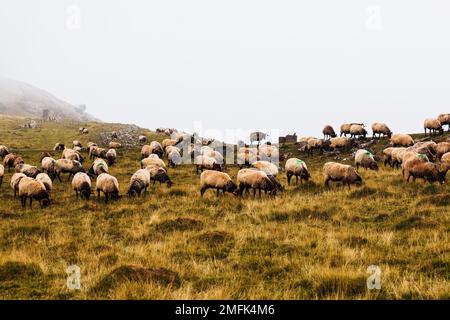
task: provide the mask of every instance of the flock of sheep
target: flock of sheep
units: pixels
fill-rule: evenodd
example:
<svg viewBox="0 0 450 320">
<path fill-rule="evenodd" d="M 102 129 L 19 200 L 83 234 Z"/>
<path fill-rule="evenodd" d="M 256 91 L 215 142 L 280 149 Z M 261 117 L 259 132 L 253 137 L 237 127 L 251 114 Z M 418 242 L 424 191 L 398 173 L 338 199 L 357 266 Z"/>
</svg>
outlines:
<svg viewBox="0 0 450 320">
<path fill-rule="evenodd" d="M 281 169 L 285 172 L 289 186 L 293 177 L 297 178 L 295 183 L 306 181 L 311 177 L 305 162 L 297 158 L 287 158 L 283 169 L 270 159 L 284 160 L 276 146 L 267 144 L 256 147 L 244 146 L 238 149 L 237 159 L 240 167 L 235 182 L 225 171 L 225 163 L 223 153 L 209 145 L 198 144 L 193 135 L 171 132 L 173 138 L 164 140 L 160 143 L 156 141 L 144 145 L 141 150 L 140 168 L 131 176 L 127 193 L 129 197 L 141 196 L 153 182 L 166 183 L 169 188 L 173 183 L 169 176 L 164 158 L 167 159 L 168 166 L 175 167 L 182 164 L 186 156 L 194 160 L 197 174 L 201 172 L 200 177 L 200 193 L 202 197 L 208 189 L 215 189 L 218 196 L 227 192 L 242 196 L 252 190 L 254 198 L 257 192 L 272 195 L 285 189 L 277 179 Z M 25 163 L 21 156 L 10 152 L 6 146 L 0 144 L 0 154 L 4 165 L 0 165 L 0 187 L 7 167 L 8 171 L 15 169 L 10 181 L 15 197 L 19 197 L 24 208 L 29 198 L 30 208 L 34 199 L 43 207 L 50 205 L 50 196 L 55 178 L 62 182 L 61 175 L 67 174 L 77 198 L 89 199 L 92 193 L 92 182 L 95 178 L 95 189 L 99 200 L 102 192 L 105 202 L 121 197 L 118 179 L 109 173 L 109 167 L 114 165 L 118 159 L 116 149 L 123 147 L 117 142 L 110 142 L 109 149 L 102 148 L 90 141 L 84 150 L 79 141 L 73 141 L 73 148 L 68 148 L 63 144 L 57 143 L 52 150 L 61 153 L 61 159 L 54 159 L 49 152 L 42 152 L 40 156 L 41 168 Z M 387 125 L 375 122 L 372 126 L 373 136 L 388 136 L 392 145 L 383 150 L 384 166 L 389 165 L 394 168 L 402 168 L 403 175 L 407 180 L 421 178 L 429 182 L 444 182 L 446 174 L 450 167 L 450 142 L 419 141 L 415 143 L 412 137 L 406 134 L 393 134 Z M 378 171 L 377 159 L 370 150 L 360 149 L 355 152 L 355 167 L 335 162 L 327 162 L 323 168 L 324 183 L 328 187 L 330 182 L 340 182 L 344 185 L 361 185 L 362 179 L 358 172 L 360 167 Z M 339 138 L 331 126 L 326 126 L 323 131 L 324 139 L 310 137 L 300 138 L 299 142 L 305 144 L 308 154 L 312 154 L 314 150 L 339 149 L 351 148 L 355 143 L 355 138 L 367 136 L 364 124 L 352 123 L 342 125 Z M 430 135 L 443 133 L 443 125 L 450 125 L 450 114 L 440 115 L 438 119 L 427 119 L 424 124 L 425 132 L 429 129 Z M 84 158 L 81 154 L 85 149 L 92 163 L 87 171 L 83 168 Z M 147 143 L 147 136 L 139 136 L 139 143 Z M 264 136 L 258 134 L 256 141 L 260 142 Z M 88 130 L 83 128 L 79 131 L 84 133 Z M 431 162 L 436 159 L 441 161 L 438 163 Z"/>
</svg>

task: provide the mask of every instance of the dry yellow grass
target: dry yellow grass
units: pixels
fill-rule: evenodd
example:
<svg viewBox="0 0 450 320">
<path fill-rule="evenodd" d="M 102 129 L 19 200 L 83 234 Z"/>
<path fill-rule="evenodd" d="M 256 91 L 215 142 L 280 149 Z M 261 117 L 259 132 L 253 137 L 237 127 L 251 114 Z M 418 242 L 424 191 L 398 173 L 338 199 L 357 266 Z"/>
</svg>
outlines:
<svg viewBox="0 0 450 320">
<path fill-rule="evenodd" d="M 299 186 L 291 186 L 277 198 L 240 199 L 230 195 L 216 199 L 214 191 L 208 191 L 204 199 L 199 198 L 198 179 L 193 166 L 182 166 L 168 171 L 175 184 L 170 190 L 164 185 L 152 186 L 146 198 L 136 199 L 123 198 L 107 205 L 94 199 L 87 202 L 76 200 L 69 182 L 54 182 L 53 203 L 50 208 L 40 209 L 36 202 L 33 209 L 22 210 L 19 199 L 14 199 L 9 184 L 10 174 L 6 174 L 0 193 L 0 298 L 37 299 L 437 299 L 450 297 L 449 186 L 405 183 L 399 171 L 382 168 L 378 173 L 361 170 L 365 185 L 350 190 L 334 186 L 329 190 L 323 187 L 321 168 L 327 157 L 308 158 L 295 152 L 294 145 L 285 147 L 306 161 L 312 174 L 312 182 Z M 89 124 L 90 134 L 86 136 L 78 135 L 78 123 L 46 123 L 38 130 L 18 128 L 22 120 L 15 118 L 0 118 L 0 142 L 21 154 L 27 162 L 37 165 L 40 151 L 51 149 L 58 140 L 69 144 L 77 138 L 85 145 L 88 140 L 95 141 L 99 132 L 121 126 L 108 124 Z M 118 163 L 111 171 L 119 180 L 124 195 L 130 178 L 139 167 L 139 147 L 120 150 Z M 71 291 L 66 287 L 66 268 L 74 263 L 81 268 L 81 291 Z M 382 290 L 368 291 L 366 269 L 371 265 L 378 265 L 382 271 Z M 230 166 L 228 173 L 235 179 L 238 168 Z M 163 137 L 147 132 L 148 137 L 162 141 Z M 287 186 L 286 177 L 279 176 L 283 185 Z"/>
</svg>

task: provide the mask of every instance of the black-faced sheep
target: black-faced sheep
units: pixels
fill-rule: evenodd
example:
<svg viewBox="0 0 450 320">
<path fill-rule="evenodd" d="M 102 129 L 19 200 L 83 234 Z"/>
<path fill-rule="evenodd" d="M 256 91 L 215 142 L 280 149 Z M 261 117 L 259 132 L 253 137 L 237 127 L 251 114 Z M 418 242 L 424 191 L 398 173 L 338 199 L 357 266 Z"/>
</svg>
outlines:
<svg viewBox="0 0 450 320">
<path fill-rule="evenodd" d="M 173 167 L 175 167 L 181 164 L 182 162 L 182 158 L 179 152 L 175 149 L 171 149 L 171 150 L 168 154 L 168 164 Z M 170 148 L 174 148 L 176 147 L 172 147 Z"/>
<path fill-rule="evenodd" d="M 378 133 L 378 137 L 382 138 L 380 137 L 386 136 L 389 138 L 391 138 L 392 134 L 392 132 L 386 124 L 382 123 L 373 123 L 372 126 L 373 138 L 377 138 L 376 137 Z"/>
<path fill-rule="evenodd" d="M 9 154 L 9 149 L 4 145 L 0 145 L 0 156 L 2 159 L 7 155 Z"/>
<path fill-rule="evenodd" d="M 80 141 L 78 140 L 74 140 L 73 142 L 73 146 L 74 148 L 77 147 L 82 148 L 82 145 Z"/>
<path fill-rule="evenodd" d="M 353 145 L 354 141 L 353 143 L 352 140 L 346 137 L 338 137 L 330 139 L 330 144 L 329 148 L 333 150 L 339 149 L 346 150 L 350 149 Z"/>
<path fill-rule="evenodd" d="M 277 190 L 275 185 L 265 172 L 255 169 L 241 169 L 238 173 L 237 178 L 237 182 L 238 188 L 236 191 L 236 195 L 242 196 L 244 192 L 250 189 L 254 190 L 253 191 L 253 197 L 255 197 L 257 189 L 259 192 L 259 196 L 261 199 L 261 192 L 262 190 L 271 195 L 275 195 Z"/>
<path fill-rule="evenodd" d="M 10 185 L 14 192 L 14 197 L 16 197 L 18 191 L 18 187 L 19 183 L 22 178 L 26 177 L 26 175 L 22 173 L 14 173 L 12 176 L 10 181 Z"/>
<path fill-rule="evenodd" d="M 57 142 L 59 143 L 56 143 L 53 149 L 55 151 L 63 151 L 65 148 L 65 144 L 61 143 Z"/>
<path fill-rule="evenodd" d="M 450 142 L 441 142 L 437 144 L 436 151 L 436 158 L 440 159 L 445 153 L 450 152 Z"/>
<path fill-rule="evenodd" d="M 324 140 L 337 137 L 335 131 L 332 126 L 328 125 L 326 125 L 323 130 Z"/>
<path fill-rule="evenodd" d="M 53 179 L 56 177 L 56 172 L 55 168 L 56 160 L 51 157 L 45 157 L 41 159 L 41 171 L 48 174 L 52 180 Z"/>
<path fill-rule="evenodd" d="M 388 163 L 392 168 L 393 166 L 392 153 L 395 148 L 393 147 L 388 147 L 383 150 L 383 154 L 384 166 L 385 166 L 385 168 Z"/>
<path fill-rule="evenodd" d="M 201 155 L 196 157 L 195 161 L 196 169 L 196 173 L 199 174 L 199 171 L 203 172 L 203 170 L 213 170 L 222 171 L 222 165 L 218 163 L 216 159 L 214 158 L 209 157 L 207 156 Z"/>
<path fill-rule="evenodd" d="M 64 149 L 62 153 L 62 157 L 63 159 L 74 160 L 78 161 L 81 163 L 85 162 L 84 161 L 84 159 L 79 152 L 72 149 L 67 148 L 65 149 Z"/>
<path fill-rule="evenodd" d="M 344 136 L 347 136 L 347 134 L 351 134 L 351 126 L 354 125 L 358 125 L 363 127 L 365 125 L 361 123 L 347 123 L 349 124 L 345 124 L 341 125 L 340 130 L 340 134 L 341 138 L 344 134 Z"/>
<path fill-rule="evenodd" d="M 412 176 L 414 182 L 418 177 L 430 183 L 436 182 L 440 182 L 441 184 L 445 183 L 446 175 L 449 167 L 443 166 L 442 168 L 438 165 L 434 163 L 429 162 L 413 161 L 409 161 L 414 162 L 412 166 L 405 170 L 405 173 L 408 183 L 411 176 Z"/>
<path fill-rule="evenodd" d="M 313 156 L 314 150 L 324 151 L 325 142 L 324 140 L 315 138 L 312 138 L 308 140 L 306 148 L 308 155 Z"/>
<path fill-rule="evenodd" d="M 109 149 L 106 154 L 106 160 L 107 160 L 109 165 L 111 166 L 116 163 L 117 159 L 117 153 L 115 149 Z"/>
<path fill-rule="evenodd" d="M 9 173 L 11 168 L 15 168 L 18 164 L 22 164 L 25 163 L 23 159 L 23 158 L 18 155 L 10 153 L 4 157 L 3 162 L 4 166 L 8 168 L 8 171 Z"/>
<path fill-rule="evenodd" d="M 90 150 L 89 153 L 90 159 L 92 160 L 96 158 L 99 158 L 106 159 L 106 156 L 107 150 L 103 148 L 101 148 L 97 146 L 91 146 L 89 150 Z"/>
<path fill-rule="evenodd" d="M 442 126 L 446 125 L 448 126 L 448 130 L 450 130 L 450 114 L 440 114 L 438 117 L 438 119 Z"/>
<path fill-rule="evenodd" d="M 75 174 L 72 180 L 72 186 L 74 190 L 76 193 L 76 198 L 78 199 L 80 193 L 82 199 L 89 200 L 91 193 L 92 183 L 90 177 L 85 173 L 80 172 Z"/>
<path fill-rule="evenodd" d="M 215 189 L 218 198 L 221 190 L 224 195 L 226 192 L 233 193 L 237 188 L 236 184 L 232 180 L 228 174 L 221 172 L 213 170 L 207 170 L 201 173 L 200 180 L 200 193 L 203 198 L 204 193 L 209 189 Z"/>
<path fill-rule="evenodd" d="M 21 163 L 23 164 L 18 164 L 15 168 L 15 172 L 18 173 L 24 173 L 27 177 L 36 178 L 36 176 L 40 173 L 41 173 L 39 169 L 37 167 Z"/>
<path fill-rule="evenodd" d="M 355 164 L 358 171 L 360 166 L 366 169 L 375 170 L 373 171 L 378 171 L 379 169 L 377 162 L 376 162 L 372 153 L 366 150 L 362 149 L 359 149 L 355 154 Z"/>
<path fill-rule="evenodd" d="M 354 184 L 358 186 L 362 184 L 362 179 L 353 166 L 332 162 L 328 162 L 324 165 L 323 170 L 324 182 L 325 186 L 329 187 L 329 181 L 338 182 L 342 182 L 345 187 L 346 183 L 350 189 L 350 184 Z"/>
<path fill-rule="evenodd" d="M 35 180 L 41 182 L 45 187 L 45 188 L 49 194 L 52 191 L 53 187 L 52 181 L 50 177 L 45 173 L 40 173 L 36 176 Z"/>
<path fill-rule="evenodd" d="M 138 137 L 139 143 L 146 143 L 148 140 L 147 136 L 143 135 L 141 135 Z"/>
<path fill-rule="evenodd" d="M 55 164 L 55 168 L 56 176 L 61 183 L 61 174 L 64 173 L 69 173 L 68 180 L 69 181 L 73 175 L 74 175 L 79 172 L 85 172 L 85 171 L 82 165 L 79 161 L 74 160 L 62 159 L 58 159 Z"/>
<path fill-rule="evenodd" d="M 428 158 L 424 155 L 422 154 L 418 154 L 413 151 L 406 151 L 403 156 L 402 171 L 402 175 L 407 178 L 407 181 L 409 181 L 410 175 L 410 170 L 418 163 L 425 162 L 429 162 Z"/>
<path fill-rule="evenodd" d="M 427 131 L 428 129 L 431 137 L 434 134 L 443 134 L 444 129 L 443 131 L 442 125 L 440 121 L 436 119 L 425 119 L 424 123 L 424 127 L 425 135 L 427 135 Z"/>
<path fill-rule="evenodd" d="M 150 172 L 150 178 L 154 185 L 157 181 L 161 183 L 159 184 L 166 183 L 169 188 L 173 185 L 173 183 L 167 173 L 166 169 L 157 165 L 150 165 L 144 168 Z"/>
<path fill-rule="evenodd" d="M 367 132 L 363 125 L 359 124 L 353 124 L 350 128 L 350 132 L 351 138 L 355 138 L 360 137 L 366 138 L 367 134 Z"/>
<path fill-rule="evenodd" d="M 44 185 L 44 184 L 32 178 L 27 177 L 23 177 L 18 184 L 18 192 L 21 199 L 22 207 L 25 208 L 26 206 L 26 202 L 29 197 L 30 201 L 30 208 L 32 208 L 32 203 L 33 199 L 39 201 L 41 208 L 49 206 L 50 204 L 49 194 Z"/>
<path fill-rule="evenodd" d="M 304 180 L 308 181 L 310 179 L 310 175 L 306 164 L 304 161 L 297 158 L 291 158 L 286 161 L 285 168 L 286 173 L 287 177 L 288 185 L 290 185 L 291 179 L 294 175 L 296 178 L 296 183 L 298 186 L 298 181 L 300 176 L 300 183 L 303 183 L 303 179 Z"/>
<path fill-rule="evenodd" d="M 152 165 L 156 165 L 165 169 L 166 169 L 166 166 L 163 160 L 161 159 L 156 155 L 150 155 L 150 156 L 142 160 L 141 161 L 141 168 L 145 168 L 148 166 Z"/>
<path fill-rule="evenodd" d="M 96 184 L 96 189 L 98 196 L 98 200 L 100 200 L 100 193 L 103 192 L 104 196 L 105 202 L 108 203 L 109 199 L 115 200 L 119 199 L 120 195 L 119 196 L 120 190 L 118 180 L 113 176 L 106 173 L 102 173 L 97 177 Z"/>
<path fill-rule="evenodd" d="M 393 134 L 391 137 L 391 142 L 392 146 L 397 147 L 409 147 L 414 145 L 414 140 L 411 136 L 407 134 L 403 134 L 397 133 L 398 134 Z"/>
<path fill-rule="evenodd" d="M 100 158 L 96 158 L 88 171 L 88 174 L 94 177 L 95 177 L 103 173 L 107 173 L 109 172 L 109 168 L 105 160 Z"/>
<path fill-rule="evenodd" d="M 149 171 L 145 169 L 138 169 L 132 176 L 130 180 L 130 184 L 128 190 L 128 196 L 133 197 L 137 196 L 140 197 L 143 190 L 145 195 L 147 192 L 147 188 L 149 187 L 151 179 L 151 176 Z"/>
</svg>

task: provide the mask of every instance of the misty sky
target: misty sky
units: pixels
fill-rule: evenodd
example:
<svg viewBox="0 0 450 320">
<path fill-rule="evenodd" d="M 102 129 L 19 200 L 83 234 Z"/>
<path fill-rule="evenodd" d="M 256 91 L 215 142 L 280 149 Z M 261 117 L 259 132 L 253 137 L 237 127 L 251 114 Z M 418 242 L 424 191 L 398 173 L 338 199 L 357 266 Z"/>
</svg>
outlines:
<svg viewBox="0 0 450 320">
<path fill-rule="evenodd" d="M 105 121 L 133 123 L 149 128 L 174 127 L 194 131 L 194 121 L 201 121 L 204 129 L 247 129 L 279 129 L 282 134 L 296 131 L 300 135 L 320 135 L 324 125 L 329 123 L 336 127 L 343 122 L 387 122 L 395 132 L 422 132 L 424 118 L 450 111 L 450 2 L 446 0 L 392 0 L 388 1 L 344 0 L 272 0 L 142 0 L 74 1 L 57 0 L 0 0 L 0 75 L 30 83 L 74 104 L 86 104 L 90 113 Z"/>
</svg>

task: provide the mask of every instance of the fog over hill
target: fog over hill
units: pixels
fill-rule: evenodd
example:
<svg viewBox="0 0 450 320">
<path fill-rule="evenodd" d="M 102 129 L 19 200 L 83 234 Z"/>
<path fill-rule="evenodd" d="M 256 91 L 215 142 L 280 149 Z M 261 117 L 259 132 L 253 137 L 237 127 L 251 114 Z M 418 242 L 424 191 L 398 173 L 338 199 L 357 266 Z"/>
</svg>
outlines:
<svg viewBox="0 0 450 320">
<path fill-rule="evenodd" d="M 92 121 L 99 120 L 85 112 L 85 107 L 81 106 L 77 107 L 67 102 L 62 100 L 43 90 L 26 83 L 6 78 L 0 77 L 0 114 L 7 115 L 28 117 L 37 118 L 41 118 L 44 109 L 49 110 L 49 113 L 59 119 L 83 121 Z"/>
</svg>

